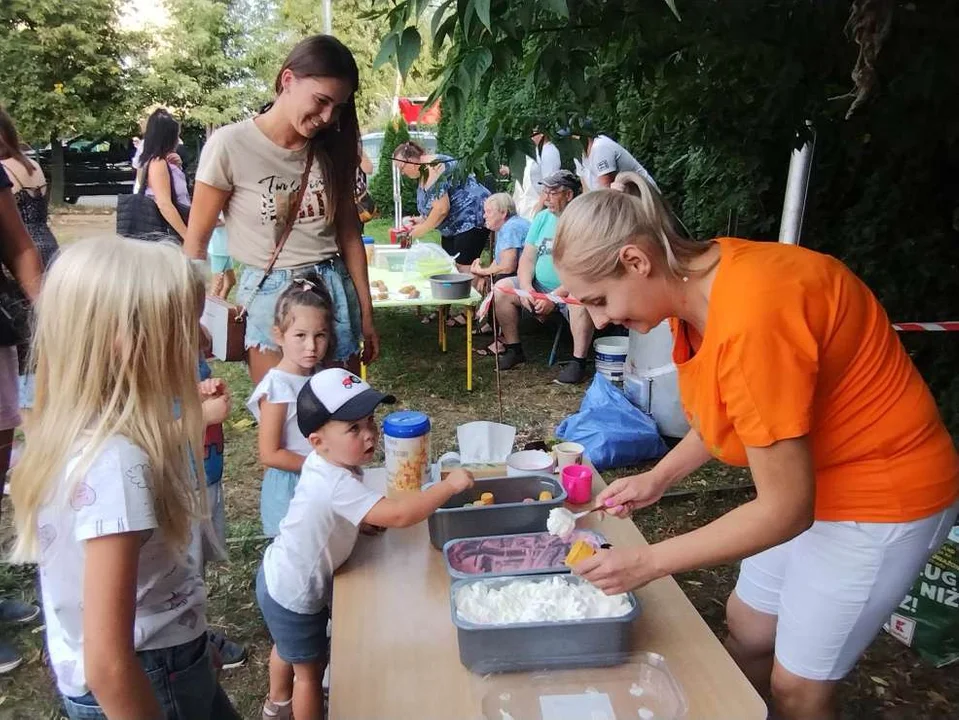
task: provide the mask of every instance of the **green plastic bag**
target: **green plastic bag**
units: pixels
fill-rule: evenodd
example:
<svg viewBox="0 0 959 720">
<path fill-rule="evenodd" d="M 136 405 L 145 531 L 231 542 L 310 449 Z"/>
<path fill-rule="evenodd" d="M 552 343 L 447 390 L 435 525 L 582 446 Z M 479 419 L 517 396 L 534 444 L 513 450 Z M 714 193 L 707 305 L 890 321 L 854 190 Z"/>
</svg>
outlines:
<svg viewBox="0 0 959 720">
<path fill-rule="evenodd" d="M 928 560 L 922 573 L 885 627 L 892 636 L 916 650 L 922 658 L 938 667 L 943 667 L 959 660 L 959 525 L 953 527 L 948 537 L 939 550 Z"/>
</svg>

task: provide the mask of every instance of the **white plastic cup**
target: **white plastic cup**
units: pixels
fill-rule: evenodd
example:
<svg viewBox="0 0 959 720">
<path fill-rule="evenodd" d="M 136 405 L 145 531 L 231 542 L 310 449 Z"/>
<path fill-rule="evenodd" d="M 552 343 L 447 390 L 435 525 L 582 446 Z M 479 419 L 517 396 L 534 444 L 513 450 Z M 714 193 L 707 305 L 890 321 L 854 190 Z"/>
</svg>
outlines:
<svg viewBox="0 0 959 720">
<path fill-rule="evenodd" d="M 556 458 L 556 466 L 557 472 L 570 465 L 581 465 L 585 449 L 583 445 L 573 442 L 563 442 L 554 446 L 553 450 Z"/>
<path fill-rule="evenodd" d="M 533 474 L 553 474 L 554 460 L 552 454 L 538 450 L 527 450 L 513 453 L 507 457 L 507 476 L 517 476 Z"/>
</svg>

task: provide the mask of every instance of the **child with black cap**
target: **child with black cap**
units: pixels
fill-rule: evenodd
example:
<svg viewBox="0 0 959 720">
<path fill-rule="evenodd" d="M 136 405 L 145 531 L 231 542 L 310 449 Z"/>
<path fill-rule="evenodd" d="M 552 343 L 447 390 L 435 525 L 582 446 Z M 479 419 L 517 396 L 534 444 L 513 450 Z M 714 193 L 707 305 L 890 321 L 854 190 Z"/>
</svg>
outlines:
<svg viewBox="0 0 959 720">
<path fill-rule="evenodd" d="M 297 425 L 314 450 L 306 459 L 289 510 L 279 525 L 279 534 L 267 549 L 256 579 L 257 601 L 274 642 L 270 658 L 270 693 L 263 709 L 263 718 L 289 718 L 291 710 L 297 720 L 321 719 L 323 705 L 322 682 L 327 660 L 327 627 L 333 573 L 351 555 L 361 523 L 387 528 L 409 526 L 420 522 L 455 495 L 473 486 L 473 477 L 465 471 L 452 472 L 444 481 L 400 499 L 386 498 L 363 484 L 361 466 L 371 461 L 377 446 L 379 431 L 373 413 L 381 403 L 395 403 L 395 397 L 378 392 L 347 370 L 333 367 L 311 376 L 297 397 Z"/>
</svg>

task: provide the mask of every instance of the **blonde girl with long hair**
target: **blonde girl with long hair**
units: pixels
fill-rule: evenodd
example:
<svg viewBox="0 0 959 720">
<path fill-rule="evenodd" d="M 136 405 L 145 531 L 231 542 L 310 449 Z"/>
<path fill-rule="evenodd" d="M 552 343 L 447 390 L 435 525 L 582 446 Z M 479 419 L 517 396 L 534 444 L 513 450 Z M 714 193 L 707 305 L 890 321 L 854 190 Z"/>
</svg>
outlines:
<svg viewBox="0 0 959 720">
<path fill-rule="evenodd" d="M 639 587 L 666 575 L 742 560 L 738 583 L 727 604 L 728 650 L 760 693 L 771 697 L 774 715 L 790 718 L 836 718 L 835 689 L 882 627 L 955 521 L 959 491 L 959 458 L 931 395 L 872 292 L 837 259 L 795 246 L 730 238 L 701 242 L 682 238 L 657 191 L 639 177 L 639 197 L 606 189 L 574 199 L 560 220 L 552 257 L 565 287 L 586 306 L 597 328 L 616 322 L 643 333 L 670 318 L 681 400 L 692 430 L 653 470 L 614 481 L 597 500 L 619 516 L 656 502 L 668 488 L 713 457 L 728 464 L 750 467 L 757 497 L 697 530 L 647 546 L 604 549 L 572 569 L 609 594 Z"/>
<path fill-rule="evenodd" d="M 12 559 L 39 564 L 49 655 L 69 718 L 238 718 L 218 684 L 207 639 L 206 594 L 199 565 L 201 538 L 200 520 L 206 513 L 205 493 L 199 493 L 203 422 L 197 383 L 198 326 L 195 313 L 201 300 L 190 261 L 172 244 L 101 238 L 80 241 L 66 248 L 49 272 L 38 301 L 34 348 L 37 371 L 34 418 L 11 486 L 17 536 Z"/>
</svg>

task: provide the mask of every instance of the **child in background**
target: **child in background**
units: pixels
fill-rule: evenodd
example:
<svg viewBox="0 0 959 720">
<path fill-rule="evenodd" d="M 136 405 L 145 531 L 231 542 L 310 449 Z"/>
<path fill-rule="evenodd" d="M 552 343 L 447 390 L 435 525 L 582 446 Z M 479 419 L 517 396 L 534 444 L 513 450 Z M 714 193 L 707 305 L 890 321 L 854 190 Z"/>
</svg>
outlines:
<svg viewBox="0 0 959 720">
<path fill-rule="evenodd" d="M 473 477 L 461 469 L 427 489 L 400 499 L 388 499 L 363 484 L 361 466 L 372 461 L 378 442 L 378 427 L 373 415 L 378 404 L 395 402 L 395 398 L 378 392 L 345 369 L 332 368 L 314 375 L 303 387 L 297 399 L 297 423 L 302 434 L 307 437 L 313 452 L 307 457 L 289 512 L 282 520 L 277 538 L 267 547 L 256 581 L 256 598 L 274 642 L 270 658 L 270 693 L 261 715 L 266 720 L 289 719 L 291 710 L 297 720 L 321 720 L 323 709 L 322 681 L 327 662 L 328 644 L 326 632 L 334 571 L 351 555 L 361 523 L 384 528 L 408 527 L 421 521 L 456 494 L 472 487 Z"/>
<path fill-rule="evenodd" d="M 201 338 L 198 368 L 200 382 L 198 387 L 202 403 L 203 419 L 205 425 L 203 462 L 208 504 L 212 528 L 217 542 L 217 548 L 209 547 L 210 543 L 204 543 L 203 554 L 203 567 L 204 579 L 207 562 L 217 558 L 226 546 L 226 525 L 224 496 L 222 483 L 223 477 L 225 443 L 223 423 L 229 416 L 232 404 L 229 389 L 222 379 L 212 377 L 212 371 L 207 361 L 210 356 L 210 338 L 202 324 L 199 329 Z M 222 633 L 211 628 L 209 632 L 209 639 L 219 653 L 222 669 L 227 670 L 244 665 L 248 652 L 243 646 L 230 640 Z M 201 297 L 205 295 L 205 273 L 196 272 L 196 290 Z"/>
<path fill-rule="evenodd" d="M 332 302 L 324 283 L 317 275 L 294 280 L 277 300 L 273 332 L 274 338 L 282 353 L 281 362 L 269 371 L 250 396 L 247 407 L 259 423 L 258 440 L 259 460 L 266 467 L 261 492 L 261 519 L 265 536 L 275 537 L 292 498 L 304 460 L 311 450 L 310 445 L 297 428 L 296 399 L 299 392 L 317 368 L 333 358 L 335 350 Z"/>
<path fill-rule="evenodd" d="M 35 348 L 37 361 L 35 415 L 12 485 L 17 535 L 13 559 L 38 562 L 50 659 L 69 718 L 240 718 L 217 682 L 206 626 L 206 594 L 200 568 L 201 518 L 206 514 L 206 494 L 199 492 L 193 467 L 199 467 L 203 422 L 195 371 L 199 346 L 196 308 L 200 302 L 190 261 L 173 244 L 96 238 L 69 245 L 50 270 L 37 305 Z"/>
<path fill-rule="evenodd" d="M 226 299 L 236 283 L 235 273 L 233 267 L 232 259 L 229 254 L 227 233 L 222 212 L 212 233 L 207 251 L 212 275 L 212 280 L 210 286 L 210 295 Z"/>
</svg>

